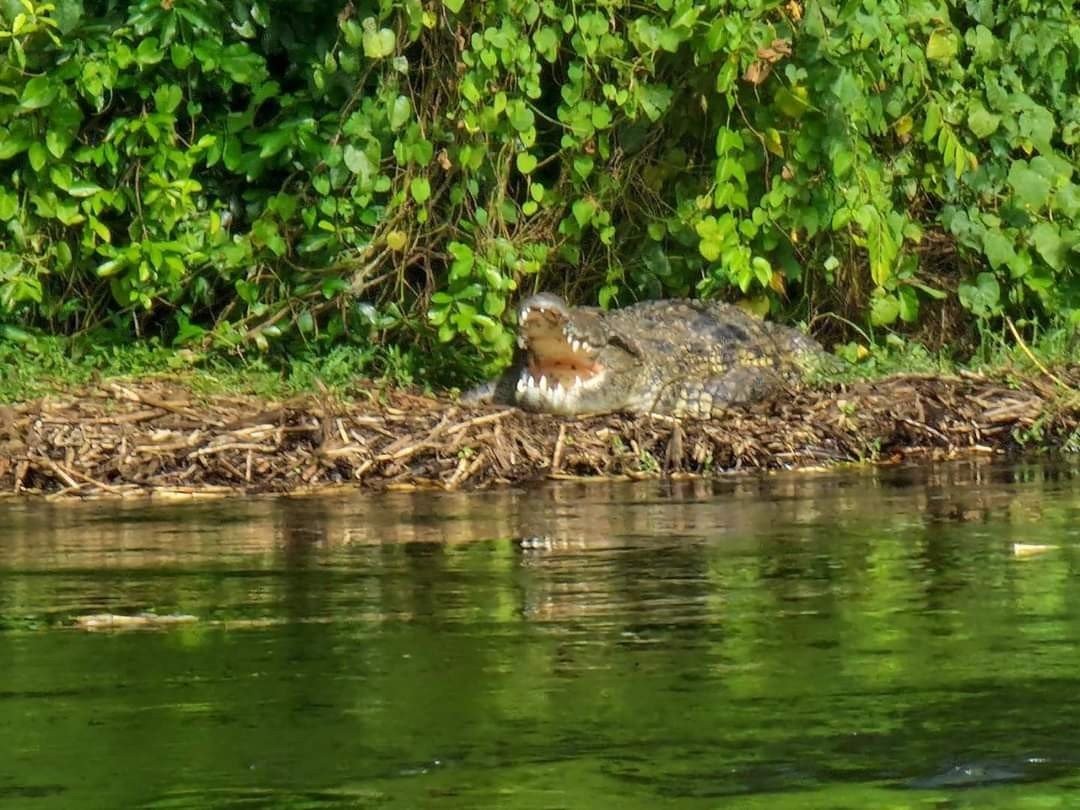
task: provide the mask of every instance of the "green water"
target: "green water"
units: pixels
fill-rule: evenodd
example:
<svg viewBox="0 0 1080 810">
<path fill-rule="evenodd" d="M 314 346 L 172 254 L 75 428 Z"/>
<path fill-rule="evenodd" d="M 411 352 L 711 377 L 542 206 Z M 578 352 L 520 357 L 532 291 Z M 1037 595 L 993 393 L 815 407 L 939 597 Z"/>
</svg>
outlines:
<svg viewBox="0 0 1080 810">
<path fill-rule="evenodd" d="M 57 504 L 0 501 L 0 810 L 8 808 L 727 808 L 1080 808 L 1080 468 L 956 464 L 844 474 L 802 473 L 704 483 L 566 485 L 473 495 L 409 494 L 177 504 Z M 194 615 L 194 623 L 149 629 L 90 631 L 73 626 L 80 615 L 142 613 Z M 1015 543 L 1055 546 L 1033 555 L 1017 554 Z"/>
</svg>

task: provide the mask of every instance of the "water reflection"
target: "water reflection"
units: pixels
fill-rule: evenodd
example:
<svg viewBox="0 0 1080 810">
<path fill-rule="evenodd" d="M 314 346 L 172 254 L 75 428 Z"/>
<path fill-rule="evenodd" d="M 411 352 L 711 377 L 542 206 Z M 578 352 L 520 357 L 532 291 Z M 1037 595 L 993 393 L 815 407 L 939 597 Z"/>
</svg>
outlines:
<svg viewBox="0 0 1080 810">
<path fill-rule="evenodd" d="M 471 495 L 415 493 L 158 505 L 5 503 L 0 539 L 0 798 L 40 806 L 251 806 L 654 807 L 659 800 L 705 808 L 738 796 L 738 807 L 919 806 L 947 794 L 952 807 L 1012 807 L 1033 781 L 1047 802 L 1079 797 L 1076 645 L 1080 642 L 1080 474 L 1075 466 L 966 464 L 641 484 L 568 484 Z M 81 613 L 193 613 L 198 623 L 154 632 L 87 634 L 69 627 Z M 1014 555 L 1015 542 L 1050 544 L 1056 549 L 1029 560 Z M 951 791 L 973 786 L 971 805 Z M 131 778 L 110 779 L 119 761 Z"/>
</svg>

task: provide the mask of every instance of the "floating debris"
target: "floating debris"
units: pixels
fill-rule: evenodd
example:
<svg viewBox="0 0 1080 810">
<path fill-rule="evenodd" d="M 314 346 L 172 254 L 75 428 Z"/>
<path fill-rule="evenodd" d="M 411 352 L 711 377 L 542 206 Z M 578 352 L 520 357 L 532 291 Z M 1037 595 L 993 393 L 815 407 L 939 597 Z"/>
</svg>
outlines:
<svg viewBox="0 0 1080 810">
<path fill-rule="evenodd" d="M 79 392 L 0 407 L 0 494 L 36 494 L 53 498 L 151 496 L 168 500 L 266 493 L 306 494 L 344 486 L 383 490 L 483 488 L 547 478 L 627 480 L 704 475 L 747 469 L 818 469 L 844 462 L 898 463 L 912 457 L 947 458 L 969 453 L 996 454 L 1019 448 L 1024 437 L 1037 437 L 1038 448 L 1060 447 L 1080 437 L 1080 397 L 1037 379 L 1007 382 L 967 373 L 958 376 L 904 375 L 879 380 L 794 390 L 777 399 L 732 409 L 728 417 L 709 421 L 678 421 L 667 417 L 608 415 L 573 419 L 506 408 L 482 408 L 401 391 L 388 393 L 383 401 L 346 402 L 314 395 L 276 403 L 253 396 L 200 396 L 176 382 L 108 383 Z M 1080 367 L 1065 376 L 1080 382 Z"/>
<path fill-rule="evenodd" d="M 1037 556 L 1058 549 L 1059 545 L 1045 544 L 1013 543 L 1012 549 L 1014 556 L 1021 558 L 1025 558 Z"/>
<path fill-rule="evenodd" d="M 120 630 L 153 628 L 198 622 L 197 616 L 185 614 L 170 614 L 160 615 L 148 612 L 130 615 L 106 613 L 83 615 L 74 618 L 74 625 L 79 628 L 87 630 Z"/>
</svg>

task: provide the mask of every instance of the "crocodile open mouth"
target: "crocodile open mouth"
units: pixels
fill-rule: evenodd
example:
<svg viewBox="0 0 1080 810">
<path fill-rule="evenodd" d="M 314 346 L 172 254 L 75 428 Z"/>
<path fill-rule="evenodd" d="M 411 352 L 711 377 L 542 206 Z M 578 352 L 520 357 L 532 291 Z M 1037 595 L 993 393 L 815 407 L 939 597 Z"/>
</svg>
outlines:
<svg viewBox="0 0 1080 810">
<path fill-rule="evenodd" d="M 601 384 L 604 368 L 596 359 L 599 350 L 575 334 L 566 315 L 558 309 L 537 305 L 523 309 L 519 316 L 518 343 L 526 352 L 527 360 L 517 384 L 518 398 L 526 404 L 543 405 L 557 410 L 562 406 L 571 406 L 583 390 Z"/>
</svg>

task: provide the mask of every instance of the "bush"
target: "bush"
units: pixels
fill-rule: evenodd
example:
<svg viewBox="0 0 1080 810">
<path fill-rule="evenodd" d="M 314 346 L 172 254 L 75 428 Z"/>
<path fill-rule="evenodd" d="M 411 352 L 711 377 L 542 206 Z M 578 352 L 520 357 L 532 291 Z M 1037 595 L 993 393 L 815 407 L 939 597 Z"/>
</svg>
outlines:
<svg viewBox="0 0 1080 810">
<path fill-rule="evenodd" d="M 1058 316 L 1080 322 L 1080 24 L 1071 0 L 811 3 L 752 0 L 657 0 L 653 5 L 610 0 L 358 0 L 333 5 L 262 0 L 146 0 L 128 5 L 88 0 L 0 0 L 0 263 L 0 320 L 12 340 L 27 326 L 68 333 L 105 323 L 117 331 L 220 346 L 463 339 L 496 359 L 509 352 L 509 303 L 526 288 L 547 287 L 602 304 L 665 295 L 724 296 L 781 316 L 833 307 L 882 327 L 916 323 L 927 300 L 958 302 L 973 319 Z"/>
</svg>

